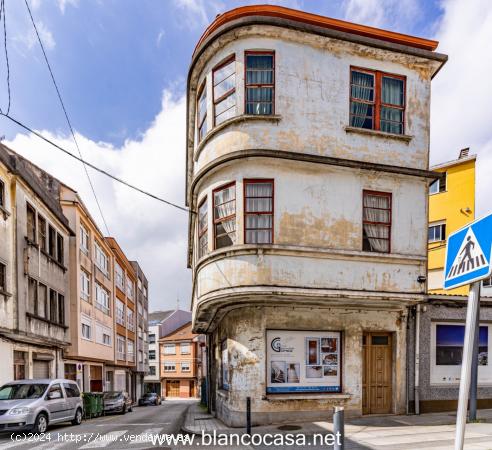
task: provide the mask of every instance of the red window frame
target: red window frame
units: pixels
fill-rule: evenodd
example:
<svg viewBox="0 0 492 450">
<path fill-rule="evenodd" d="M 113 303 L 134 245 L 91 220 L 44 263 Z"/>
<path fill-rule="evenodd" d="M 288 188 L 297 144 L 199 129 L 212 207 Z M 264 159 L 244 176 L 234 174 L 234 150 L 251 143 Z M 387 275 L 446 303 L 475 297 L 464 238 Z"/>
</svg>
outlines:
<svg viewBox="0 0 492 450">
<path fill-rule="evenodd" d="M 266 245 L 274 243 L 274 207 L 275 203 L 274 198 L 275 189 L 274 184 L 274 179 L 258 179 L 243 179 L 243 207 L 244 221 L 243 225 L 244 243 L 248 245 L 247 238 L 247 230 L 270 230 L 271 234 L 271 242 L 265 243 Z M 272 205 L 271 211 L 267 211 L 247 212 L 247 200 L 249 197 L 247 197 L 247 188 L 246 190 L 248 184 L 263 184 L 266 183 L 271 183 L 272 187 L 272 193 L 271 197 L 250 197 L 252 198 L 271 198 L 272 202 L 271 207 Z M 247 221 L 246 219 L 248 215 L 271 215 L 272 219 L 271 224 L 271 228 L 247 228 Z"/>
<path fill-rule="evenodd" d="M 362 225 L 364 228 L 364 224 L 369 224 L 376 225 L 385 226 L 389 228 L 388 238 L 377 238 L 379 239 L 388 241 L 388 249 L 385 253 L 391 253 L 392 222 L 392 193 L 388 192 L 375 191 L 369 190 L 363 190 L 362 203 Z M 374 222 L 368 221 L 364 219 L 364 211 L 366 207 L 364 204 L 364 200 L 366 195 L 379 196 L 384 197 L 389 199 L 389 208 L 381 208 L 367 207 L 370 209 L 378 209 L 382 210 L 389 211 L 389 222 Z M 374 252 L 374 250 L 362 250 L 365 251 Z M 364 235 L 362 239 L 364 240 Z M 364 247 L 364 241 L 363 245 Z"/>
<path fill-rule="evenodd" d="M 216 72 L 232 62 L 236 62 L 235 54 L 233 54 L 214 67 L 212 71 L 212 89 L 213 111 L 213 126 L 216 127 L 216 104 L 220 103 L 236 92 L 236 88 L 235 86 L 221 96 L 216 99 L 215 96 L 215 74 Z M 236 70 L 234 70 L 234 77 L 236 74 Z"/>
<path fill-rule="evenodd" d="M 207 130 L 202 138 L 200 137 L 201 133 L 201 129 L 204 123 L 206 124 L 207 116 L 207 107 L 205 107 L 205 112 L 203 118 L 200 118 L 200 100 L 201 96 L 205 91 L 205 102 L 207 104 L 206 79 L 204 79 L 198 90 L 197 94 L 196 107 L 197 115 L 196 113 L 197 129 L 198 133 L 197 137 L 199 143 L 207 133 L 209 131 Z"/>
<path fill-rule="evenodd" d="M 215 199 L 215 193 L 228 188 L 233 185 L 236 191 L 236 182 L 234 181 L 223 185 L 217 188 L 212 191 L 212 208 L 213 230 L 213 246 L 214 250 L 217 249 L 216 242 L 216 225 L 219 223 L 230 220 L 233 218 L 236 218 L 237 212 L 237 196 L 236 194 L 234 200 L 235 204 L 234 214 L 218 219 L 215 218 L 215 206 L 216 208 Z M 236 235 L 236 244 L 237 242 L 237 228 L 235 229 Z M 225 247 L 219 247 L 222 248 L 227 248 Z M 237 194 L 237 190 L 235 193 Z"/>
<path fill-rule="evenodd" d="M 247 92 L 248 88 L 268 87 L 272 87 L 272 112 L 270 115 L 275 115 L 275 99 L 276 69 L 276 64 L 275 51 L 257 51 L 247 50 L 244 54 L 244 82 L 245 86 L 244 95 L 244 113 L 247 114 Z M 247 83 L 247 74 L 248 70 L 247 65 L 247 55 L 265 55 L 272 56 L 272 84 L 263 84 Z"/>
<path fill-rule="evenodd" d="M 387 107 L 402 110 L 402 131 L 401 135 L 405 135 L 406 121 L 405 123 L 406 105 L 406 76 L 380 71 L 372 70 L 354 66 L 350 66 L 349 83 L 349 124 L 351 124 L 351 118 L 350 105 L 352 101 L 362 103 L 367 103 L 373 106 L 373 130 L 381 131 L 381 107 Z M 352 72 L 354 71 L 369 74 L 374 76 L 373 101 L 364 101 L 360 99 L 352 97 Z M 381 101 L 382 91 L 382 81 L 384 77 L 398 79 L 403 81 L 403 106 L 384 103 Z"/>
<path fill-rule="evenodd" d="M 207 203 L 208 199 L 206 195 L 199 204 L 198 209 L 198 221 L 197 219 L 198 227 L 198 255 L 200 259 L 203 256 L 208 252 L 206 251 L 202 254 L 201 251 L 201 246 L 200 242 L 202 237 L 208 233 L 208 203 Z M 200 229 L 200 217 L 199 213 L 201 208 L 204 204 L 207 204 L 207 219 L 204 228 Z M 208 238 L 207 240 L 207 249 L 208 251 Z"/>
</svg>

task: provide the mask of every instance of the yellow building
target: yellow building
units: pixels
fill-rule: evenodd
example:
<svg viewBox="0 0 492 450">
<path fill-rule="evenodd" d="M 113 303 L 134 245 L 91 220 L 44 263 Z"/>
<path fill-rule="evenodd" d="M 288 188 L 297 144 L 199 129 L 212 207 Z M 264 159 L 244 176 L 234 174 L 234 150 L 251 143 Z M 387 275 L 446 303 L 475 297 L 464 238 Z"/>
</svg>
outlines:
<svg viewBox="0 0 492 450">
<path fill-rule="evenodd" d="M 429 229 L 428 252 L 428 289 L 430 294 L 468 295 L 468 286 L 463 286 L 455 289 L 443 291 L 445 255 L 446 251 L 446 240 L 449 235 L 475 219 L 475 169 L 476 155 L 469 155 L 469 149 L 462 149 L 458 159 L 431 167 L 434 171 L 446 173 L 445 178 L 436 181 L 429 187 Z"/>
</svg>

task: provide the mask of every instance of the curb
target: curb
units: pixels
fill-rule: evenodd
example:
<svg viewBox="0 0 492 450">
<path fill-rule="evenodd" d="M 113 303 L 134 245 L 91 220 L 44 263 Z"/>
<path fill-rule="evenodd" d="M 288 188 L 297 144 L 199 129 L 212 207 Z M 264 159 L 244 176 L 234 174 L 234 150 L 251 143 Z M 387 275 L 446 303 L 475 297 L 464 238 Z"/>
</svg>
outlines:
<svg viewBox="0 0 492 450">
<path fill-rule="evenodd" d="M 186 427 L 186 418 L 188 414 L 189 409 L 193 406 L 196 406 L 192 404 L 187 407 L 182 416 L 180 427 L 181 432 L 185 433 L 186 434 L 190 434 L 198 436 L 202 436 L 200 432 L 193 431 Z"/>
</svg>

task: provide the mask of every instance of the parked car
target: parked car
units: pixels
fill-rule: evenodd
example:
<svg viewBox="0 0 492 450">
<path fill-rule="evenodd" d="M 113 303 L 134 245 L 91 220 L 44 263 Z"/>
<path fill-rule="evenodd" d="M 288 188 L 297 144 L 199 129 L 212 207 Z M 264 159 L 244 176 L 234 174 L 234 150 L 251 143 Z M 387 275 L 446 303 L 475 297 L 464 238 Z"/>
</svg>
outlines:
<svg viewBox="0 0 492 450">
<path fill-rule="evenodd" d="M 19 380 L 10 382 L 0 387 L 0 431 L 31 431 L 35 433 L 44 433 L 51 424 L 70 421 L 74 425 L 81 425 L 83 414 L 83 403 L 78 386 L 74 381 L 65 379 L 35 379 L 33 380 Z"/>
<path fill-rule="evenodd" d="M 127 411 L 130 412 L 132 411 L 132 406 L 133 402 L 129 395 L 126 391 L 110 391 L 104 393 L 103 397 L 104 407 L 104 413 L 119 412 L 125 414 Z"/>
<path fill-rule="evenodd" d="M 140 398 L 138 403 L 140 407 L 141 406 L 152 405 L 158 406 L 157 405 L 161 404 L 161 397 L 156 393 L 146 393 Z"/>
</svg>

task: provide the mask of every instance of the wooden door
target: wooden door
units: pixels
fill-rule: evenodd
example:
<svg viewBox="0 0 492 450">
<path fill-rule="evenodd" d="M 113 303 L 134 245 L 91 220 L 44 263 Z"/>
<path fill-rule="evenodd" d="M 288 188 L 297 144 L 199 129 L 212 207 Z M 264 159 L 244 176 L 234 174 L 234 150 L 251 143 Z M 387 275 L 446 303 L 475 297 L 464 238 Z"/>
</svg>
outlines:
<svg viewBox="0 0 492 450">
<path fill-rule="evenodd" d="M 392 334 L 387 332 L 368 332 L 363 334 L 363 389 L 362 398 L 363 414 L 387 414 L 392 412 L 392 338 Z"/>
<path fill-rule="evenodd" d="M 179 397 L 180 391 L 180 384 L 179 380 L 167 380 L 166 385 L 166 396 L 169 397 Z"/>
</svg>

